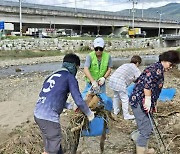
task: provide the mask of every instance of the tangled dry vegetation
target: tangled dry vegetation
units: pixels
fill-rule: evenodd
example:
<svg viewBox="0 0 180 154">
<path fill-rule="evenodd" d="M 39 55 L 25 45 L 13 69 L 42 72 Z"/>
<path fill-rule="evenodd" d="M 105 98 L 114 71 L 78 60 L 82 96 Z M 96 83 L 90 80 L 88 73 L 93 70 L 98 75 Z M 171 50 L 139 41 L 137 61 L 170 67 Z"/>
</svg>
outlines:
<svg viewBox="0 0 180 154">
<path fill-rule="evenodd" d="M 9 140 L 8 140 L 0 146 L 0 154 L 39 154 L 43 151 L 42 143 L 42 139 L 37 125 L 31 122 L 27 121 L 27 122 L 22 124 L 22 126 L 16 127 L 13 132 L 9 136 Z M 155 115 L 155 119 L 158 125 L 162 138 L 165 143 L 166 147 L 170 154 L 178 154 L 180 149 L 180 129 L 179 131 L 180 125 L 180 109 L 179 105 L 170 103 L 159 103 L 159 112 Z M 131 141 L 126 142 L 126 146 L 122 147 L 120 142 L 118 146 L 118 142 L 124 141 L 129 138 L 122 138 L 128 136 L 132 131 L 135 127 L 133 123 L 122 120 L 120 116 L 118 122 L 115 122 L 111 120 L 109 122 L 109 126 L 110 132 L 107 136 L 105 143 L 105 153 L 119 153 L 123 154 L 127 153 L 132 154 L 136 151 L 134 145 Z M 76 143 L 78 143 L 78 139 L 79 131 L 71 132 L 69 128 L 74 128 L 75 124 L 74 118 L 72 122 L 72 116 L 71 118 L 71 126 L 69 122 L 68 128 L 67 126 L 62 128 L 62 132 L 63 136 L 62 144 L 67 154 L 71 154 L 74 149 L 76 149 Z M 97 153 L 101 153 L 95 151 L 94 148 L 98 149 L 100 147 L 92 147 L 92 149 L 88 149 L 83 145 L 81 140 L 78 149 L 81 149 L 76 152 L 80 154 Z M 149 145 L 157 149 L 157 144 L 155 136 L 153 136 Z M 69 112 L 68 115 L 72 115 Z M 98 142 L 98 136 L 96 142 Z"/>
<path fill-rule="evenodd" d="M 36 98 L 41 87 L 42 82 L 49 72 L 37 74 L 36 73 L 32 73 L 28 75 L 23 75 L 20 77 L 13 77 L 5 79 L 0 79 L 1 98 L 0 100 L 1 104 L 5 104 L 12 101 L 14 110 L 16 109 L 15 104 L 17 107 L 16 113 L 12 112 L 10 108 L 6 108 L 11 117 L 15 116 L 22 109 L 20 113 L 21 118 L 26 122 L 22 122 L 20 126 L 18 120 L 18 126 L 11 131 L 8 136 L 8 139 L 0 143 L 0 154 L 38 154 L 42 153 L 43 149 L 42 140 L 41 135 L 37 126 L 33 121 L 32 118 L 29 120 L 24 120 L 22 116 L 29 116 L 33 117 L 33 109 L 35 102 Z M 154 116 L 156 123 L 166 147 L 165 148 L 167 149 L 166 154 L 180 154 L 180 86 L 180 71 L 175 68 L 172 71 L 165 74 L 165 81 L 164 88 L 168 88 L 171 87 L 176 88 L 176 94 L 173 101 L 167 102 L 158 102 L 158 112 Z M 109 154 L 135 154 L 135 147 L 134 143 L 130 139 L 130 133 L 136 129 L 136 125 L 134 121 L 123 120 L 122 113 L 118 117 L 118 121 L 114 121 L 109 117 L 108 123 L 109 132 L 106 136 L 106 140 L 104 142 L 104 153 Z M 79 146 L 78 144 L 77 154 L 97 154 L 101 153 L 100 143 L 101 141 L 101 137 L 83 137 L 77 138 L 79 131 L 72 132 L 71 128 L 78 128 L 77 119 L 83 115 L 72 114 L 72 111 L 64 111 L 61 117 L 63 139 L 62 140 L 62 144 L 67 154 L 72 152 L 72 147 L 76 148 L 75 144 L 79 139 Z M 81 91 L 84 87 L 84 82 L 82 79 L 83 73 L 81 70 L 77 75 Z M 158 152 L 158 145 L 155 136 L 152 136 L 149 146 L 155 148 Z M 107 87 L 107 94 L 112 97 L 112 91 Z M 32 113 L 29 113 L 26 115 L 27 110 L 32 110 Z M 84 127 L 88 123 L 84 121 Z M 82 123 L 81 119 L 78 123 L 80 124 Z M 2 126 L 6 129 L 7 125 Z M 1 120 L 4 119 L 2 115 Z M 5 111 L 0 112 L 4 113 Z M 0 124 L 0 128 L 2 127 Z"/>
<path fill-rule="evenodd" d="M 36 124 L 29 121 L 24 122 L 26 123 L 22 123 L 22 125 L 15 128 L 12 133 L 9 134 L 9 138 L 7 141 L 0 145 L 0 154 L 37 154 L 41 153 L 43 149 L 42 142 L 42 138 L 37 125 Z M 86 116 L 80 112 L 74 113 L 74 111 L 67 111 L 67 114 L 66 119 L 69 119 L 69 123 L 64 122 L 66 123 L 62 126 L 62 132 L 63 136 L 62 141 L 62 145 L 64 153 L 69 154 L 75 154 L 77 150 L 79 142 L 80 134 L 83 128 L 84 129 L 88 128 L 88 120 Z M 97 107 L 94 111 L 98 113 L 95 115 L 106 117 L 107 113 L 102 109 Z M 103 149 L 104 147 L 104 143 L 103 143 L 102 147 Z"/>
<path fill-rule="evenodd" d="M 156 123 L 166 147 L 167 150 L 166 153 L 173 154 L 179 154 L 180 148 L 180 107 L 179 80 L 180 80 L 178 71 L 175 68 L 171 73 L 166 75 L 165 79 L 165 87 L 176 87 L 177 91 L 176 95 L 172 102 L 158 102 L 158 112 L 154 115 Z M 29 121 L 25 121 L 22 125 L 15 128 L 9 135 L 9 139 L 0 145 L 0 154 L 37 154 L 41 153 L 43 149 L 41 136 L 37 125 Z M 110 154 L 119 154 L 117 153 L 126 154 L 131 154 L 135 153 L 135 146 L 133 142 L 129 139 L 129 135 L 136 127 L 135 122 L 127 121 L 123 120 L 120 114 L 117 122 L 112 120 L 111 121 L 110 117 L 108 122 L 109 132 L 106 137 L 104 149 L 104 152 Z M 79 132 L 73 134 L 69 129 L 77 126 L 75 119 L 81 115 L 72 114 L 71 110 L 63 113 L 62 118 L 62 132 L 63 136 L 62 143 L 66 150 L 66 153 L 72 153 L 72 149 L 73 145 L 76 148 L 75 144 L 78 139 L 77 137 Z M 77 153 L 82 154 L 96 154 L 100 153 L 100 137 L 80 137 L 79 142 Z M 157 142 L 155 136 L 152 136 L 150 142 L 150 146 L 158 150 Z M 77 75 L 80 77 L 82 72 Z"/>
</svg>

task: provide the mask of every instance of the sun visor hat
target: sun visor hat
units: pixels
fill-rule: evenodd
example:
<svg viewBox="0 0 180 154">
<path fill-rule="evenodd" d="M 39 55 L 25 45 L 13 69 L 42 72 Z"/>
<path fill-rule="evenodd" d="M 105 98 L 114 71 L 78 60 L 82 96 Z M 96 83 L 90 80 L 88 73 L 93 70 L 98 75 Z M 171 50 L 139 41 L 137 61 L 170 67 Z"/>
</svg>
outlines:
<svg viewBox="0 0 180 154">
<path fill-rule="evenodd" d="M 99 37 L 100 38 L 97 38 L 95 39 L 93 44 L 94 46 L 94 48 L 99 47 L 105 48 L 104 47 L 104 40 L 103 39 Z"/>
</svg>

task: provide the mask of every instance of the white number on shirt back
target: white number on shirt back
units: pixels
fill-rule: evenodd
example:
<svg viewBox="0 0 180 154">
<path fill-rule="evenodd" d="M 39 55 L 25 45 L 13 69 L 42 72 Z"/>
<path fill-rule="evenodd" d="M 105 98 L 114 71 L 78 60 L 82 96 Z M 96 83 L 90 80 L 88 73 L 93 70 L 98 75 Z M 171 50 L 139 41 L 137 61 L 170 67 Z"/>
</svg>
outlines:
<svg viewBox="0 0 180 154">
<path fill-rule="evenodd" d="M 53 88 L 55 84 L 55 80 L 53 80 L 53 77 L 60 77 L 62 75 L 60 74 L 54 74 L 46 81 L 49 83 L 49 87 L 45 88 L 43 88 L 43 92 L 47 93 L 48 92 Z"/>
</svg>

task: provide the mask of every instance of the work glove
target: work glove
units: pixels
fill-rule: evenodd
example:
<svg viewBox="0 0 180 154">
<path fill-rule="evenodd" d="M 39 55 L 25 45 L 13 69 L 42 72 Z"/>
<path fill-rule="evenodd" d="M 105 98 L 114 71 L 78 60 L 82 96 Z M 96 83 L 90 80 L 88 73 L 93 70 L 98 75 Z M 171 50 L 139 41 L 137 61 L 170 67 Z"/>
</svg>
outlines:
<svg viewBox="0 0 180 154">
<path fill-rule="evenodd" d="M 88 117 L 87 115 L 89 121 L 92 121 L 93 120 L 95 116 L 94 117 L 94 112 L 91 111 L 91 113 Z"/>
<path fill-rule="evenodd" d="M 143 103 L 144 110 L 148 113 L 149 113 L 151 106 L 151 96 L 145 96 L 144 105 Z"/>
<path fill-rule="evenodd" d="M 106 78 L 103 77 L 99 78 L 98 83 L 101 87 L 105 82 L 105 79 Z"/>
<path fill-rule="evenodd" d="M 92 84 L 92 89 L 96 90 L 97 88 L 98 90 L 98 83 L 95 81 L 93 81 Z"/>
</svg>

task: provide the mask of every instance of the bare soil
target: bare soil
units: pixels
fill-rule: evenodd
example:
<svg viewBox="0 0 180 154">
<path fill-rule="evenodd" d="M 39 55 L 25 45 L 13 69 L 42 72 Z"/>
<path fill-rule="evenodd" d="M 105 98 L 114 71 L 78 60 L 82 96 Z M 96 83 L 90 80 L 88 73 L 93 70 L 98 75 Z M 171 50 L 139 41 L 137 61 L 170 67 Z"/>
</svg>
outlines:
<svg viewBox="0 0 180 154">
<path fill-rule="evenodd" d="M 46 76 L 52 72 L 46 72 L 42 73 L 34 72 L 36 73 L 25 74 L 17 76 L 12 77 L 0 78 L 0 154 L 40 154 L 43 150 L 42 141 L 41 136 L 39 130 L 34 122 L 33 117 L 33 110 L 40 90 L 43 82 Z M 155 119 L 156 123 L 166 147 L 169 151 L 170 154 L 180 154 L 180 71 L 175 68 L 171 71 L 165 74 L 165 83 L 164 88 L 171 87 L 176 88 L 176 94 L 173 100 L 169 102 L 158 102 L 158 111 L 155 115 Z M 108 122 L 109 128 L 109 132 L 105 141 L 105 147 L 104 154 L 131 154 L 135 153 L 135 146 L 133 142 L 130 138 L 130 133 L 136 129 L 136 125 L 134 121 L 123 120 L 122 113 L 118 115 L 118 121 L 114 121 L 110 118 Z M 100 154 L 100 137 L 81 137 L 80 140 L 77 153 L 80 154 Z M 22 60 L 8 61 L 0 61 L 0 67 L 9 67 L 12 65 L 29 64 L 40 63 L 38 62 L 56 61 L 62 59 L 62 57 L 50 57 L 46 58 L 39 58 Z M 63 132 L 69 124 L 69 111 L 65 110 L 62 115 L 61 120 Z M 83 89 L 86 83 L 83 79 L 83 72 L 84 71 L 80 70 L 77 75 L 77 79 L 78 79 L 81 91 Z M 152 136 L 150 142 L 150 146 L 158 150 L 157 142 L 155 136 Z M 112 97 L 112 92 L 107 86 L 107 94 Z M 134 52 L 127 52 L 122 56 L 130 56 Z M 143 55 L 145 53 L 149 54 L 153 51 L 143 51 Z M 85 54 L 80 56 L 84 58 Z M 68 134 L 62 133 L 66 136 Z M 113 53 L 111 54 L 118 55 Z"/>
</svg>

